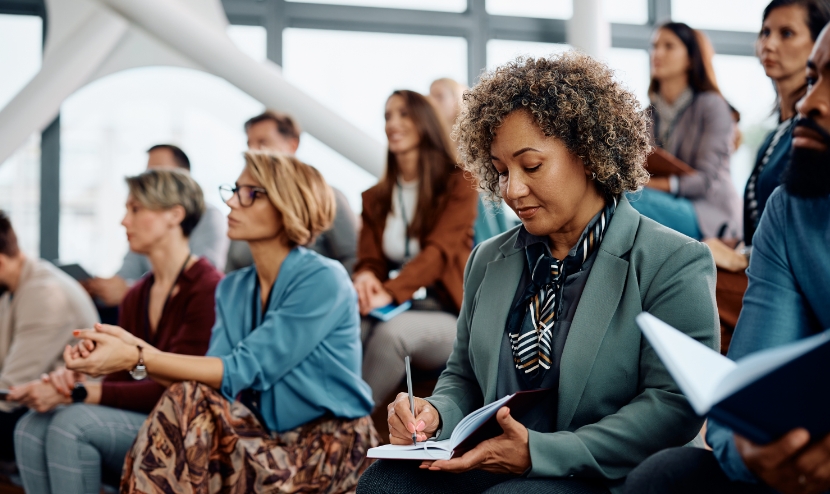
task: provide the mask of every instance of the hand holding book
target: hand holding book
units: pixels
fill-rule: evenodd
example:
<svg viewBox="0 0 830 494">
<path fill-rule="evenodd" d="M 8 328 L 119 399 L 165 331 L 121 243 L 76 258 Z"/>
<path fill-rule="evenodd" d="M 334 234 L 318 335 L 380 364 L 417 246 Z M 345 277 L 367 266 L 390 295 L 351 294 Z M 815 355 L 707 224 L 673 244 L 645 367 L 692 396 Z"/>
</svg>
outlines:
<svg viewBox="0 0 830 494">
<path fill-rule="evenodd" d="M 529 446 L 529 436 L 527 428 L 513 418 L 508 407 L 500 407 L 496 415 L 499 426 L 504 430 L 502 434 L 482 442 L 461 456 L 444 460 L 428 461 L 423 461 L 420 468 L 435 471 L 444 471 L 454 473 L 459 473 L 474 470 L 484 470 L 492 473 L 522 475 L 531 465 Z"/>
</svg>

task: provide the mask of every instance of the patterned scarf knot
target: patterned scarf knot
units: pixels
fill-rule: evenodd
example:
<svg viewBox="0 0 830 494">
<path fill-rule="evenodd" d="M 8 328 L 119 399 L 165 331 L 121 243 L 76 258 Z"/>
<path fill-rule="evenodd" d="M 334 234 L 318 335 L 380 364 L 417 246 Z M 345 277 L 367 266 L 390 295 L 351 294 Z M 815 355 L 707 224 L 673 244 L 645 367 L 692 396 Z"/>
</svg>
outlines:
<svg viewBox="0 0 830 494">
<path fill-rule="evenodd" d="M 598 247 L 603 237 L 617 204 L 617 200 L 613 199 L 585 229 L 577 244 L 564 261 L 551 256 L 546 244 L 540 242 L 526 246 L 526 253 L 531 271 L 531 281 L 520 300 L 513 308 L 508 318 L 508 334 L 516 368 L 522 374 L 533 384 L 539 384 L 546 370 L 550 368 L 553 362 L 552 349 L 553 335 L 561 308 L 562 287 L 569 271 L 577 272 Z"/>
</svg>

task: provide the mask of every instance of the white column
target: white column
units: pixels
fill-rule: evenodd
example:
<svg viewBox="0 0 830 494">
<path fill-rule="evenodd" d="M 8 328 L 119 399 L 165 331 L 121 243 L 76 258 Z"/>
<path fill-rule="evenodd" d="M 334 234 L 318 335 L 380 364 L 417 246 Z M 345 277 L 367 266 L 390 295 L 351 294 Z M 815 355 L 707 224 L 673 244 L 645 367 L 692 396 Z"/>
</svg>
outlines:
<svg viewBox="0 0 830 494">
<path fill-rule="evenodd" d="M 68 96 L 88 82 L 91 76 L 117 45 L 127 31 L 129 25 L 120 17 L 104 10 L 99 10 L 80 25 L 77 32 L 62 44 L 49 51 L 43 62 L 41 70 L 0 112 L 0 163 L 14 153 L 25 141 L 33 131 L 42 131 L 58 114 L 61 104 Z"/>
<path fill-rule="evenodd" d="M 243 54 L 224 33 L 193 15 L 184 5 L 166 0 L 99 0 L 126 19 L 175 49 L 213 74 L 223 78 L 271 108 L 282 110 L 297 117 L 307 131 L 336 151 L 376 176 L 381 176 L 385 168 L 385 146 L 351 123 L 284 79 L 278 66 L 269 61 L 260 63 Z"/>
<path fill-rule="evenodd" d="M 605 18 L 603 10 L 604 0 L 573 0 L 573 14 L 567 25 L 567 40 L 570 45 L 587 54 L 599 59 L 605 59 L 611 45 L 610 24 Z"/>
</svg>

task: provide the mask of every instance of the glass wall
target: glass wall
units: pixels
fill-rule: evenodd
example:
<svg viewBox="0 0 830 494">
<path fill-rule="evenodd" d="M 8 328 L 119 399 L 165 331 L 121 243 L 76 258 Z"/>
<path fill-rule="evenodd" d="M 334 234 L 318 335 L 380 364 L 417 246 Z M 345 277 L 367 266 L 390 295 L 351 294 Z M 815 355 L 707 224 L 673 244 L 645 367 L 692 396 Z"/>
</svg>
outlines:
<svg viewBox="0 0 830 494">
<path fill-rule="evenodd" d="M 573 7 L 572 0 L 486 0 L 486 9 L 488 13 L 498 15 L 568 19 L 572 16 Z M 603 0 L 603 12 L 609 22 L 614 22 L 636 24 L 645 24 L 648 20 L 648 0 Z"/>
<path fill-rule="evenodd" d="M 297 29 L 284 30 L 283 71 L 286 78 L 385 145 L 384 114 L 386 99 L 395 89 L 409 89 L 427 94 L 431 82 L 437 78 L 449 77 L 467 84 L 467 43 L 463 38 L 451 37 Z M 298 157 L 319 168 L 329 182 L 345 193 L 356 212 L 361 210 L 360 193 L 376 183 L 378 179 L 305 133 L 301 140 Z"/>
<path fill-rule="evenodd" d="M 684 22 L 695 28 L 755 32 L 760 31 L 763 10 L 770 0 L 672 0 L 671 4 L 672 20 L 680 22 Z"/>
<path fill-rule="evenodd" d="M 40 153 L 40 134 L 35 132 L 16 153 L 0 164 L 0 209 L 9 215 L 16 231 L 21 249 L 28 255 L 36 257 L 39 253 Z M 40 69 L 42 54 L 42 21 L 40 17 L 16 15 L 0 15 L 0 111 L 17 94 Z"/>
<path fill-rule="evenodd" d="M 117 270 L 128 247 L 121 223 L 127 192 L 124 177 L 142 172 L 146 165 L 146 150 L 154 144 L 169 143 L 180 146 L 190 157 L 193 177 L 202 186 L 206 201 L 227 212 L 226 206 L 220 200 L 217 188 L 221 183 L 233 183 L 242 169 L 242 153 L 247 146 L 242 124 L 249 118 L 263 110 L 262 105 L 222 79 L 195 70 L 167 67 L 146 67 L 114 74 L 84 87 L 65 101 L 61 109 L 61 220 L 60 257 L 63 262 L 78 262 L 94 275 L 109 276 Z"/>
</svg>

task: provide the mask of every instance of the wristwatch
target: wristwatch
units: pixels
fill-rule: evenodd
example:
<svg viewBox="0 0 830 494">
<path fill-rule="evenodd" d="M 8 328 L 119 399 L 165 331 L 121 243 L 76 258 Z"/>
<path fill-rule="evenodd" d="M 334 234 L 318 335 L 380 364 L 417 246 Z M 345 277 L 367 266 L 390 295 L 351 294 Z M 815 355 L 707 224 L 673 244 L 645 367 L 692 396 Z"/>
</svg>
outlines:
<svg viewBox="0 0 830 494">
<path fill-rule="evenodd" d="M 76 382 L 73 389 L 71 393 L 71 397 L 72 403 L 83 403 L 88 396 L 88 392 L 85 386 L 82 382 Z"/>
<path fill-rule="evenodd" d="M 136 380 L 142 380 L 147 377 L 147 373 L 143 358 L 143 350 L 142 346 L 138 345 L 137 346 L 139 353 L 139 358 L 138 362 L 134 368 L 129 371 L 130 375 Z"/>
</svg>

